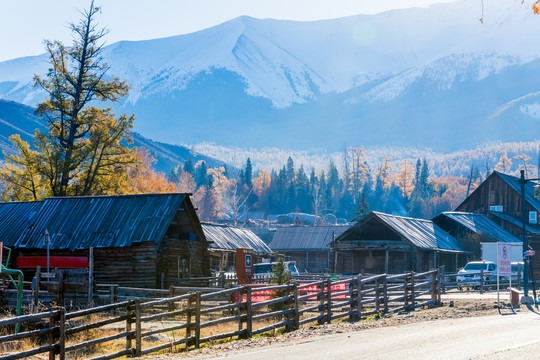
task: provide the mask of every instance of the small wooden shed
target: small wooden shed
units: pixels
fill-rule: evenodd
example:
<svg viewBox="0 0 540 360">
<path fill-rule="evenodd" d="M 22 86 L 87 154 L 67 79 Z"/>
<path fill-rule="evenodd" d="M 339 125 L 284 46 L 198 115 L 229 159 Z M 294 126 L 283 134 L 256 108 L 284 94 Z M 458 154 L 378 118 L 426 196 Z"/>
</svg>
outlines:
<svg viewBox="0 0 540 360">
<path fill-rule="evenodd" d="M 337 237 L 333 247 L 335 259 L 335 271 L 343 273 L 359 273 L 363 270 L 368 273 L 399 273 L 407 271 L 422 271 L 439 266 L 444 265 L 448 271 L 455 271 L 457 266 L 466 263 L 469 253 L 459 244 L 457 240 L 430 220 L 418 219 L 375 212 L 371 212 L 359 222 Z"/>
<path fill-rule="evenodd" d="M 255 255 L 254 263 L 258 262 L 263 258 L 272 256 L 272 251 L 268 245 L 264 243 L 261 239 L 250 230 L 245 228 L 240 228 L 226 225 L 207 223 L 202 223 L 202 228 L 206 238 L 209 242 L 210 264 L 211 270 L 218 271 L 235 271 L 236 249 L 250 249 Z"/>
<path fill-rule="evenodd" d="M 9 267 L 16 268 L 18 259 L 22 257 L 46 256 L 48 246 L 52 257 L 76 256 L 89 257 L 89 248 L 93 249 L 94 278 L 97 283 L 118 284 L 126 286 L 159 287 L 162 275 L 167 278 L 209 276 L 209 262 L 208 245 L 189 194 L 171 193 L 161 194 L 49 198 L 41 201 L 29 202 L 10 202 L 0 203 L 0 239 L 14 251 L 13 262 Z M 28 272 L 32 269 L 22 269 Z"/>
</svg>

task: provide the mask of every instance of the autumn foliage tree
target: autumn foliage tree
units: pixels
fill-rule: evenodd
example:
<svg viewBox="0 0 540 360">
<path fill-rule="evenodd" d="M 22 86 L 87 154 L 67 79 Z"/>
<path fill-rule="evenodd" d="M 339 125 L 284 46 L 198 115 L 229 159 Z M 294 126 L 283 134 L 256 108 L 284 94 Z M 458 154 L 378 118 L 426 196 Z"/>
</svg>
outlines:
<svg viewBox="0 0 540 360">
<path fill-rule="evenodd" d="M 133 116 L 123 115 L 116 117 L 110 109 L 104 109 L 89 105 L 93 101 L 116 101 L 128 93 L 128 85 L 115 77 L 106 76 L 109 66 L 102 61 L 103 38 L 108 32 L 104 29 L 99 29 L 95 23 L 95 17 L 99 10 L 92 2 L 89 9 L 81 13 L 83 17 L 78 24 L 71 24 L 74 41 L 70 47 L 56 41 L 46 41 L 45 45 L 49 55 L 50 67 L 45 78 L 35 76 L 35 86 L 45 91 L 48 97 L 45 101 L 39 104 L 36 111 L 47 123 L 48 131 L 44 133 L 36 130 L 33 150 L 17 136 L 10 138 L 18 151 L 16 155 L 6 156 L 6 164 L 2 170 L 1 177 L 7 183 L 5 196 L 15 199 L 21 196 L 36 199 L 46 196 L 86 195 L 123 193 L 127 190 L 122 186 L 127 184 L 127 169 L 138 161 L 134 152 L 125 145 L 131 141 L 128 135 L 134 120 Z"/>
</svg>

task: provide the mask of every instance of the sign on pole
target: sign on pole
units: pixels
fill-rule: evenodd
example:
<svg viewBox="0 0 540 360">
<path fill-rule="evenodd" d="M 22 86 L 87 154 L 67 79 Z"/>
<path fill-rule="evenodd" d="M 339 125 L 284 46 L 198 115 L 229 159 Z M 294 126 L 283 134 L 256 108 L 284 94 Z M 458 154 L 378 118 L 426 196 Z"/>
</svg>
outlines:
<svg viewBox="0 0 540 360">
<path fill-rule="evenodd" d="M 498 259 L 497 270 L 498 276 L 511 276 L 511 250 L 512 246 L 511 243 L 506 243 L 498 242 Z"/>
</svg>

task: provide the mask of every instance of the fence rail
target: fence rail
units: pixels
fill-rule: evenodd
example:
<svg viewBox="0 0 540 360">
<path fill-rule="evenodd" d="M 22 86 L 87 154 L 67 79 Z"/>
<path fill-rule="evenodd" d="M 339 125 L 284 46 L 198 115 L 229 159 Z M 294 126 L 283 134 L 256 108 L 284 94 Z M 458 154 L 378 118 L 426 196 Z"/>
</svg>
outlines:
<svg viewBox="0 0 540 360">
<path fill-rule="evenodd" d="M 280 285 L 239 286 L 227 289 L 215 289 L 176 287 L 162 291 L 134 288 L 117 288 L 120 294 L 122 290 L 151 298 L 137 297 L 116 303 L 68 313 L 62 308 L 49 312 L 23 316 L 0 321 L 0 331 L 7 334 L 0 337 L 0 360 L 17 359 L 48 352 L 51 360 L 57 356 L 61 360 L 71 356 L 99 359 L 112 359 L 124 356 L 137 357 L 166 349 L 187 351 L 218 340 L 233 337 L 245 338 L 283 327 L 289 331 L 309 323 L 330 323 L 342 318 L 352 321 L 362 319 L 374 314 L 381 314 L 414 309 L 421 306 L 440 302 L 441 284 L 441 271 L 436 269 L 422 274 L 409 273 L 389 276 L 385 274 L 367 277 L 359 276 L 339 279 L 311 280 Z M 39 338 L 41 346 L 21 351 L 16 343 L 29 338 Z M 47 319 L 49 324 L 44 328 L 32 329 L 32 324 Z M 15 323 L 24 323 L 24 331 L 18 334 L 13 331 Z M 106 353 L 93 353 L 96 348 L 107 349 Z"/>
</svg>

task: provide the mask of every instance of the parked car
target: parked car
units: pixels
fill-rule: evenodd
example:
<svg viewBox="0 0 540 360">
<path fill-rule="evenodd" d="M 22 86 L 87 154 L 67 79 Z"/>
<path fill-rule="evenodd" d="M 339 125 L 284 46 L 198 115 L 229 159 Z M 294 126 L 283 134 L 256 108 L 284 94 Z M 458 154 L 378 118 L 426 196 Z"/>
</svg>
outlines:
<svg viewBox="0 0 540 360">
<path fill-rule="evenodd" d="M 263 278 L 270 278 L 271 276 L 272 269 L 278 262 L 272 262 L 270 263 L 258 263 L 253 265 L 254 273 L 253 277 L 258 279 Z M 285 261 L 285 265 L 288 271 L 293 275 L 299 275 L 298 269 L 297 269 L 295 261 Z"/>
<path fill-rule="evenodd" d="M 466 264 L 466 265 L 463 269 L 459 270 L 458 275 L 456 278 L 457 282 L 457 286 L 460 290 L 465 287 L 475 287 L 480 286 L 480 277 L 483 270 L 484 284 L 485 284 L 494 279 L 497 275 L 497 267 L 494 262 L 486 261 L 474 261 Z"/>
</svg>

